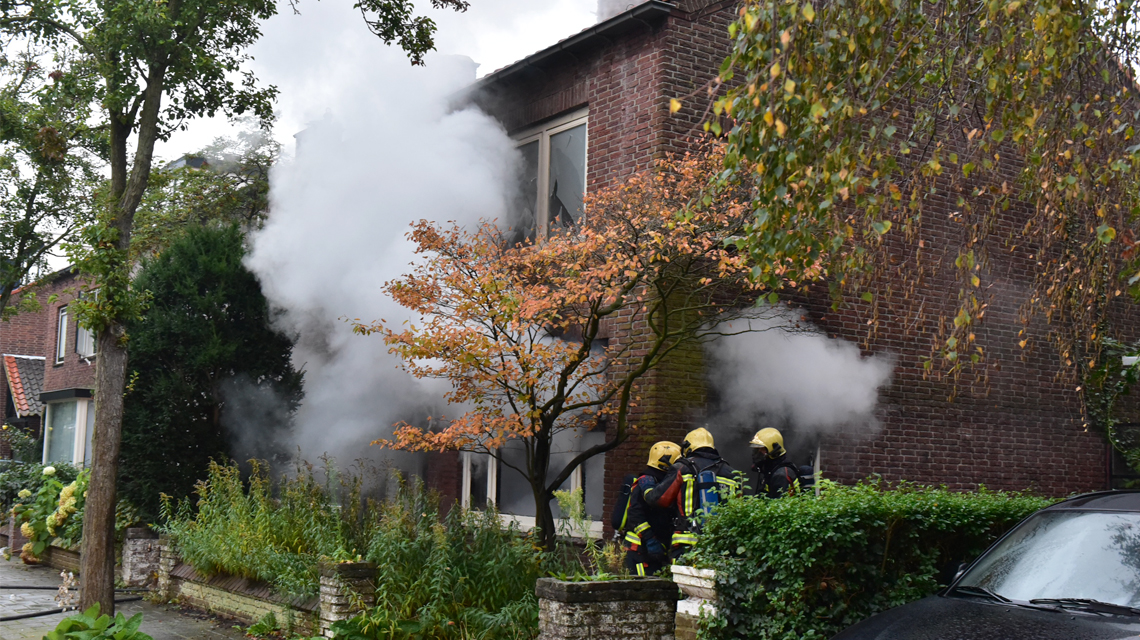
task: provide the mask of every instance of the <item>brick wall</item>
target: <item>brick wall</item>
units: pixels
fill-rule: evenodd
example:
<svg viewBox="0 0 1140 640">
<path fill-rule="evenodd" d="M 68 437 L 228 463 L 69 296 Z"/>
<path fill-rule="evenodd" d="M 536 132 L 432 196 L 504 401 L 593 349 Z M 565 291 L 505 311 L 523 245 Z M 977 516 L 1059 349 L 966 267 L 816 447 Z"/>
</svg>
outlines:
<svg viewBox="0 0 1140 640">
<path fill-rule="evenodd" d="M 44 392 L 67 389 L 80 388 L 90 389 L 94 388 L 95 370 L 94 359 L 87 360 L 80 358 L 76 350 L 78 324 L 73 313 L 69 314 L 67 328 L 66 351 L 62 364 L 56 364 L 56 343 L 59 309 L 66 306 L 75 299 L 85 284 L 76 277 L 63 277 L 52 285 L 53 292 L 58 296 L 55 302 L 50 305 L 46 304 L 45 333 L 41 354 L 48 358 L 45 370 Z M 46 300 L 45 296 L 41 293 L 41 299 Z"/>
<path fill-rule="evenodd" d="M 1029 212 L 1022 204 L 1000 213 L 982 244 L 990 257 L 980 275 L 989 310 L 975 333 L 988 352 L 977 378 L 964 375 L 956 388 L 950 380 L 924 376 L 922 364 L 939 338 L 939 327 L 930 320 L 956 305 L 958 288 L 951 251 L 972 230 L 951 218 L 958 193 L 941 183 L 939 195 L 928 199 L 922 232 L 928 264 L 948 266 L 933 269 L 922 285 L 928 320 L 905 328 L 897 321 L 915 300 L 879 299 L 877 332 L 869 331 L 867 305 L 853 303 L 834 313 L 823 287 L 796 300 L 826 334 L 861 344 L 866 354 L 887 354 L 897 362 L 891 385 L 882 391 L 877 427 L 823 435 L 822 465 L 826 476 L 849 483 L 876 473 L 887 479 L 943 484 L 956 488 L 1032 489 L 1054 495 L 1104 488 L 1107 484 L 1107 448 L 1101 435 L 1082 428 L 1075 382 L 1058 380 L 1057 354 L 1038 336 L 1028 349 L 1020 349 L 1018 310 L 1033 280 L 1033 249 L 1015 240 Z M 725 29 L 735 14 L 735 3 L 688 0 L 662 22 L 602 43 L 590 52 L 543 63 L 543 69 L 515 75 L 497 84 L 478 102 L 513 132 L 582 106 L 589 107 L 588 189 L 597 190 L 651 165 L 655 156 L 686 150 L 699 140 L 701 119 L 710 100 L 707 90 L 730 46 Z M 642 467 L 647 446 L 664 437 L 679 441 L 687 430 L 703 422 L 707 392 L 699 348 L 679 354 L 642 381 L 640 406 L 632 417 L 639 429 L 629 442 L 606 455 L 606 512 L 612 504 L 619 478 Z M 634 343 L 646 339 L 635 318 L 625 316 L 609 324 L 611 341 Z M 1136 312 L 1122 310 L 1117 327 L 1140 327 Z M 998 179 L 1013 182 L 1019 167 L 1007 158 Z M 910 257 L 900 244 L 890 260 L 905 269 Z M 670 116 L 667 105 L 673 96 L 684 100 L 682 111 Z M 946 139 L 948 150 L 961 141 Z"/>
</svg>

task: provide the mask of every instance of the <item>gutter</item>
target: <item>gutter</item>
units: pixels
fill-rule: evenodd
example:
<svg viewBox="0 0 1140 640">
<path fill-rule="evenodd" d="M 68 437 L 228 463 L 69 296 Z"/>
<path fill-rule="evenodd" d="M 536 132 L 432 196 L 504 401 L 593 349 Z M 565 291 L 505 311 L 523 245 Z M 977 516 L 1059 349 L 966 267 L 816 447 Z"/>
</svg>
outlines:
<svg viewBox="0 0 1140 640">
<path fill-rule="evenodd" d="M 495 84 L 508 79 L 559 54 L 574 55 L 575 51 L 592 48 L 601 40 L 609 41 L 612 37 L 623 34 L 639 26 L 651 26 L 651 22 L 660 21 L 677 10 L 676 5 L 660 0 L 650 0 L 644 3 L 584 30 L 547 48 L 485 76 L 469 86 L 465 93 L 471 95 L 484 90 Z"/>
</svg>

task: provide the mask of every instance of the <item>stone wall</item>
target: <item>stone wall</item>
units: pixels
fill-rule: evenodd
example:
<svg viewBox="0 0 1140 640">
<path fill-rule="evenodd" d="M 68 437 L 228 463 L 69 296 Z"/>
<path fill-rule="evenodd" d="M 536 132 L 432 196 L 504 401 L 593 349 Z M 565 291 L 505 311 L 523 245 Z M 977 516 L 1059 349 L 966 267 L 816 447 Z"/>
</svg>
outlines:
<svg viewBox="0 0 1140 640">
<path fill-rule="evenodd" d="M 161 546 L 158 539 L 158 535 L 147 528 L 130 528 L 126 530 L 122 551 L 122 570 L 121 574 L 123 583 L 129 586 L 146 586 L 156 581 L 161 555 Z"/>
<path fill-rule="evenodd" d="M 349 619 L 364 610 L 372 607 L 375 603 L 375 582 L 377 571 L 375 563 L 360 562 L 356 563 L 321 563 L 320 572 L 319 620 L 321 634 L 327 637 L 332 637 L 331 628 L 333 623 Z"/>
<path fill-rule="evenodd" d="M 350 618 L 374 604 L 376 566 L 371 563 L 321 564 L 320 597 L 292 598 L 274 593 L 267 583 L 226 575 L 202 576 L 192 566 L 181 563 L 169 540 L 164 537 L 152 543 L 158 548 L 159 558 L 152 592 L 159 601 L 176 601 L 185 606 L 232 618 L 246 624 L 254 624 L 271 612 L 281 628 L 290 633 L 308 636 L 319 634 L 329 637 L 332 623 Z"/>
<path fill-rule="evenodd" d="M 536 593 L 540 600 L 539 622 L 540 626 L 540 640 L 571 640 L 604 637 L 608 640 L 674 640 L 674 623 L 678 593 L 677 587 L 670 581 L 656 578 L 587 582 L 569 582 L 543 577 L 536 585 Z"/>
</svg>

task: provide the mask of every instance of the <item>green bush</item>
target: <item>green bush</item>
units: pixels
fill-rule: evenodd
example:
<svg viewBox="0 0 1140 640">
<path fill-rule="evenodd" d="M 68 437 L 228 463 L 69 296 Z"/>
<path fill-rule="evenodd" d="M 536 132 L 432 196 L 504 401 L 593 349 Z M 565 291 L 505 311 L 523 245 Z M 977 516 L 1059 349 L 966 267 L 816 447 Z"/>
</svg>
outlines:
<svg viewBox="0 0 1140 640">
<path fill-rule="evenodd" d="M 6 460 L 0 462 L 0 521 L 17 503 L 26 502 L 28 498 L 21 498 L 20 493 L 26 490 L 29 497 L 38 493 L 41 487 L 50 477 L 43 474 L 44 465 Z M 71 465 L 62 463 L 51 464 L 55 470 L 54 479 L 65 484 L 75 481 L 79 474 L 79 469 Z"/>
<path fill-rule="evenodd" d="M 19 493 L 17 498 L 23 501 L 15 505 L 12 511 L 21 527 L 21 533 L 29 540 L 21 551 L 21 558 L 29 563 L 38 561 L 47 547 L 56 539 L 61 546 L 71 548 L 78 544 L 82 534 L 82 519 L 89 474 L 88 470 L 81 471 L 75 480 L 64 482 L 58 478 L 58 470 L 50 466 L 41 471 L 43 479 L 37 492 L 33 494 L 25 490 Z"/>
<path fill-rule="evenodd" d="M 538 603 L 534 591 L 536 579 L 548 571 L 549 558 L 512 527 L 504 527 L 496 511 L 474 512 L 453 508 L 445 519 L 439 517 L 438 499 L 422 490 L 418 482 L 402 490 L 397 498 L 382 505 L 379 521 L 368 549 L 367 559 L 378 564 L 376 607 L 360 617 L 333 625 L 337 640 L 421 640 L 475 638 L 534 638 L 538 631 Z"/>
<path fill-rule="evenodd" d="M 322 559 L 337 561 L 352 559 L 366 550 L 368 539 L 358 483 L 347 486 L 343 509 L 335 503 L 326 487 L 332 484 L 335 474 L 330 473 L 323 487 L 309 467 L 301 468 L 294 477 L 281 479 L 275 498 L 266 468 L 255 461 L 246 490 L 237 463 L 223 465 L 210 461 L 206 479 L 196 485 L 197 505 L 183 500 L 176 508 L 168 498 L 163 503 L 163 523 L 158 529 L 172 536 L 183 559 L 207 576 L 222 573 L 268 582 L 280 593 L 297 596 L 316 594 L 319 588 L 317 563 Z"/>
<path fill-rule="evenodd" d="M 695 565 L 717 569 L 718 615 L 703 623 L 703 636 L 714 638 L 745 637 L 761 640 L 809 640 L 827 637 L 875 613 L 933 594 L 959 562 L 977 556 L 1005 531 L 1051 501 L 1025 494 L 981 491 L 967 494 L 906 484 L 889 490 L 875 482 L 846 487 L 824 482 L 820 499 L 809 493 L 776 500 L 748 498 L 728 501 L 710 519 L 691 559 Z"/>
</svg>

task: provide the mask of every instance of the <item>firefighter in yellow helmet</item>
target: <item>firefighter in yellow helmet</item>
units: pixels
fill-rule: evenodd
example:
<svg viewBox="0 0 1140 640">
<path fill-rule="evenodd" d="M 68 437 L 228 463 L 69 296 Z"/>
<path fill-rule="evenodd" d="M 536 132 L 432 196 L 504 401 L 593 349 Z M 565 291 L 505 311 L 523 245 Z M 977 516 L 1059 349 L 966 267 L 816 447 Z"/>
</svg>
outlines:
<svg viewBox="0 0 1140 640">
<path fill-rule="evenodd" d="M 670 474 L 651 491 L 645 494 L 646 502 L 653 507 L 671 507 L 675 513 L 672 539 L 671 556 L 676 560 L 689 551 L 695 543 L 704 521 L 713 506 L 729 495 L 740 495 L 740 476 L 716 451 L 712 434 L 706 428 L 699 428 L 689 432 L 681 446 L 683 457 L 674 464 Z"/>
<path fill-rule="evenodd" d="M 646 467 L 640 476 L 631 482 L 628 497 L 619 523 L 616 519 L 612 524 L 622 537 L 623 545 L 626 550 L 625 565 L 631 574 L 643 576 L 655 574 L 668 563 L 667 549 L 673 529 L 673 510 L 649 506 L 645 499 L 645 493 L 652 490 L 665 477 L 681 454 L 681 448 L 673 442 L 663 441 L 653 445 L 650 450 Z"/>
<path fill-rule="evenodd" d="M 789 461 L 782 434 L 776 428 L 765 428 L 758 431 L 751 440 L 753 470 L 757 473 L 755 495 L 778 498 L 790 493 L 794 493 L 799 484 L 800 470 L 795 464 Z"/>
</svg>

